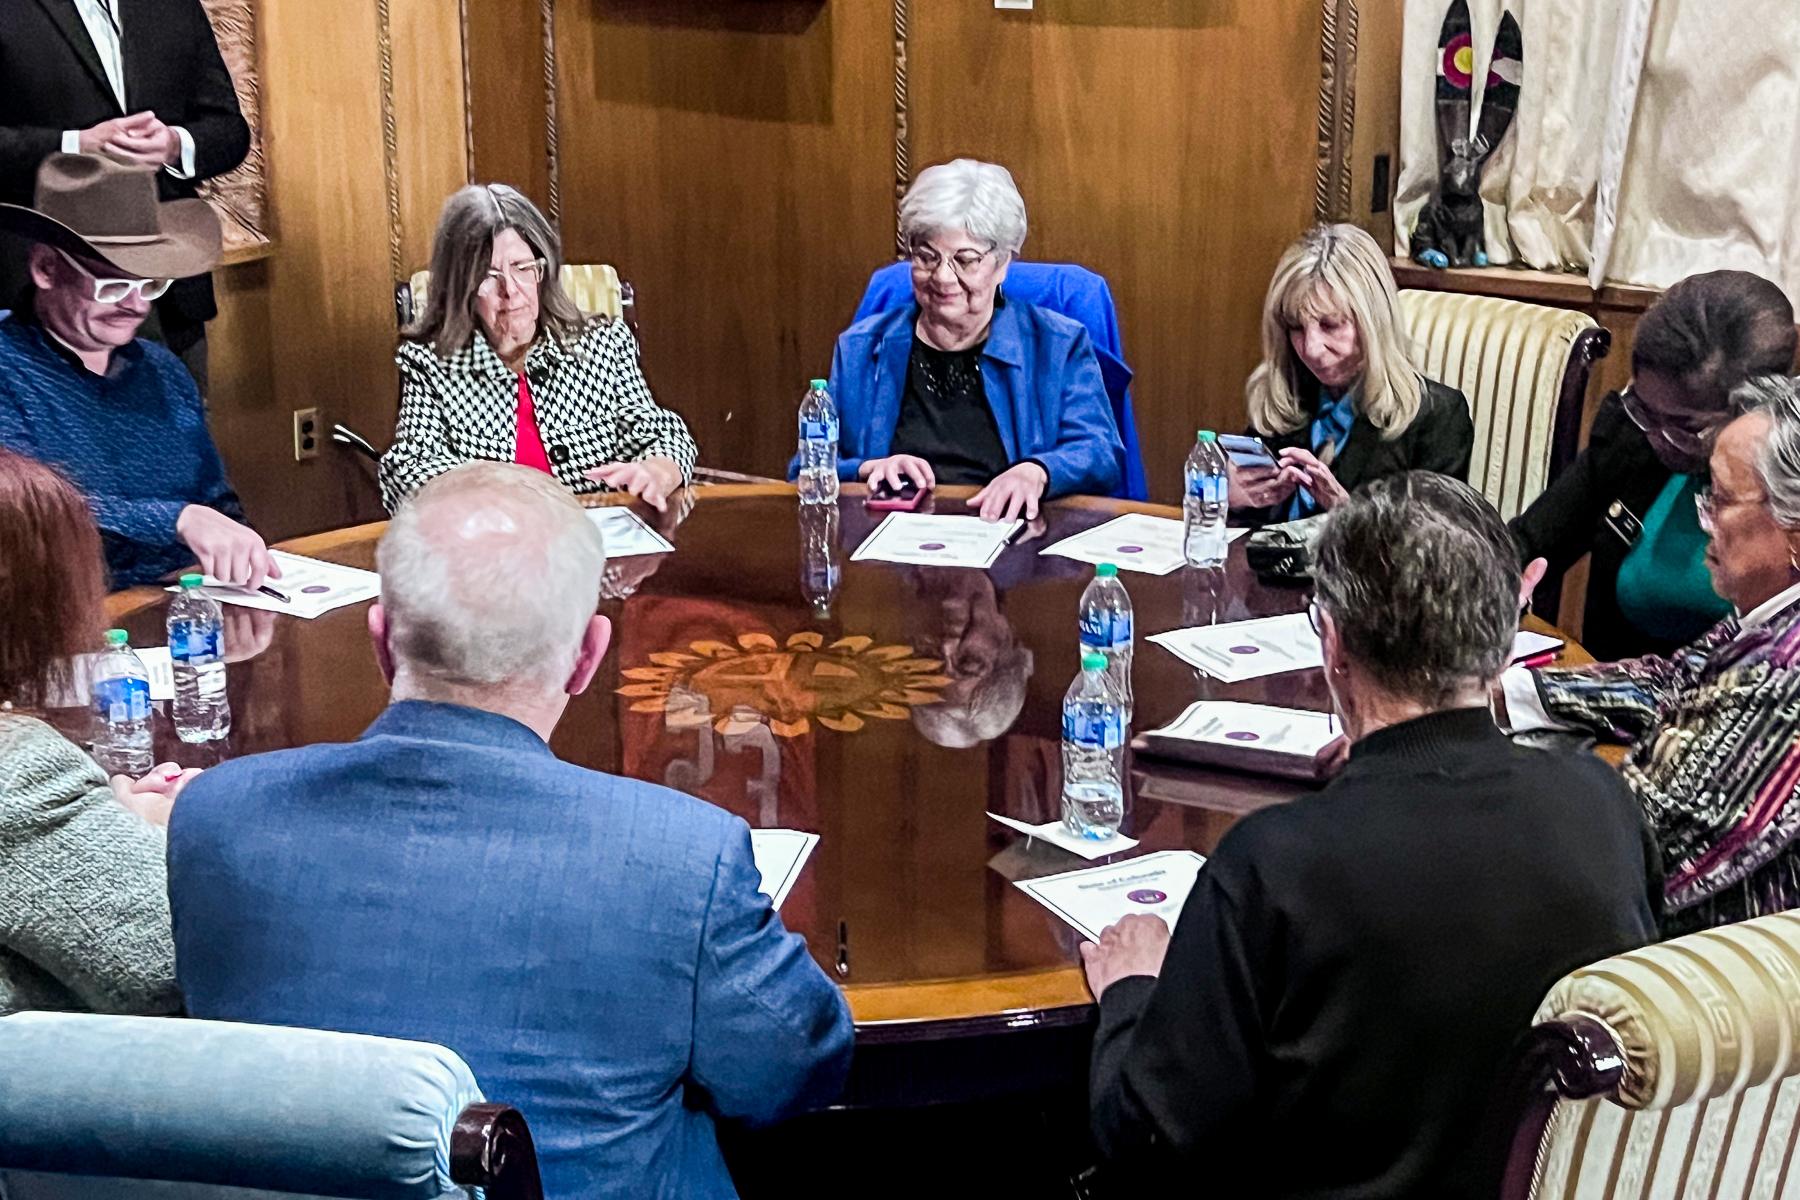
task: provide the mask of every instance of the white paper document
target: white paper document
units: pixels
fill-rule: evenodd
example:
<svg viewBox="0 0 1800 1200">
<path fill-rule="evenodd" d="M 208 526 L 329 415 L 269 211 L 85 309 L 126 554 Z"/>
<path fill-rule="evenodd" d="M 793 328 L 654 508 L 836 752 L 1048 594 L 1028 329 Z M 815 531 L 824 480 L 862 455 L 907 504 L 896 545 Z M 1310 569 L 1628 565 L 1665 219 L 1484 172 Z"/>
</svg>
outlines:
<svg viewBox="0 0 1800 1200">
<path fill-rule="evenodd" d="M 1048 842 L 1088 860 L 1093 860 L 1134 848 L 1138 844 L 1137 840 L 1115 832 L 1111 837 L 1103 839 L 1088 838 L 1071 833 L 1060 820 L 1036 825 L 999 815 L 990 811 L 987 815 L 996 821 L 1029 837 Z"/>
<path fill-rule="evenodd" d="M 993 565 L 1023 523 L 1017 520 L 988 523 L 975 516 L 946 516 L 897 512 L 889 514 L 852 554 L 852 561 L 879 560 L 918 565 L 984 568 Z"/>
<path fill-rule="evenodd" d="M 278 599 L 259 591 L 221 584 L 208 575 L 201 592 L 219 602 L 283 613 L 306 619 L 312 619 L 338 608 L 377 598 L 379 594 L 379 576 L 375 573 L 273 549 L 270 554 L 281 570 L 280 578 L 270 578 L 266 585 L 287 599 Z"/>
<path fill-rule="evenodd" d="M 1561 638 L 1530 631 L 1522 630 L 1515 635 L 1511 650 L 1511 661 L 1515 663 L 1525 659 L 1535 657 L 1561 647 L 1566 643 Z"/>
<path fill-rule="evenodd" d="M 1111 563 L 1122 569 L 1158 575 L 1167 574 L 1185 565 L 1183 521 L 1140 514 L 1127 514 L 1053 544 L 1040 552 L 1044 555 L 1056 555 L 1094 564 Z M 1227 530 L 1227 542 L 1232 541 L 1250 531 L 1240 528 Z"/>
<path fill-rule="evenodd" d="M 1192 666 L 1221 681 L 1229 683 L 1323 665 L 1322 646 L 1305 613 L 1287 615 L 1178 630 L 1151 636 L 1148 640 L 1164 647 Z"/>
<path fill-rule="evenodd" d="M 819 839 L 819 834 L 785 829 L 752 829 L 751 834 L 753 856 L 761 878 L 760 890 L 771 897 L 772 905 L 778 911 L 791 890 Z"/>
<path fill-rule="evenodd" d="M 1181 909 L 1206 859 L 1192 851 L 1158 851 L 1114 864 L 1016 882 L 1017 886 L 1092 941 L 1098 941 L 1103 930 L 1131 913 L 1159 915 L 1173 931 Z"/>
<path fill-rule="evenodd" d="M 673 552 L 675 547 L 646 523 L 630 508 L 619 506 L 586 508 L 587 517 L 601 530 L 607 559 Z"/>
<path fill-rule="evenodd" d="M 1202 700 L 1191 705 L 1174 722 L 1147 735 L 1211 744 L 1233 749 L 1249 749 L 1272 754 L 1288 754 L 1310 759 L 1343 734 L 1341 728 L 1328 713 L 1240 702 Z"/>
</svg>

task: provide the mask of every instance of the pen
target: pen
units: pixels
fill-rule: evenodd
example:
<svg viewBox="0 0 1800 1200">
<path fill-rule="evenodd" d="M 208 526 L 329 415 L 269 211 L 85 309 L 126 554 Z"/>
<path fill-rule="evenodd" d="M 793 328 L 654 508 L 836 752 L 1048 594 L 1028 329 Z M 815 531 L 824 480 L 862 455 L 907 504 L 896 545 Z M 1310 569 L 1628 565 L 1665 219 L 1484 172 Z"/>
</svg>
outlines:
<svg viewBox="0 0 1800 1200">
<path fill-rule="evenodd" d="M 835 967 L 837 974 L 841 977 L 847 977 L 849 973 L 849 958 L 847 940 L 847 921 L 841 919 L 838 923 L 838 932 Z"/>
<path fill-rule="evenodd" d="M 256 590 L 260 593 L 283 603 L 290 603 L 290 597 L 279 591 L 265 584 L 259 586 Z"/>
</svg>

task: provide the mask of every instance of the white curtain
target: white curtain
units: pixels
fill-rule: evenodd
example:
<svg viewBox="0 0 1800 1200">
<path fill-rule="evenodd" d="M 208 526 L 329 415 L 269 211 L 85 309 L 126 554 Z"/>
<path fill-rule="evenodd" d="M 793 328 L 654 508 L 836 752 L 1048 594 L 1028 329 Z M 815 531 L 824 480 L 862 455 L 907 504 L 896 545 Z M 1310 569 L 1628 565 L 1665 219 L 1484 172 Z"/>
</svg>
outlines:
<svg viewBox="0 0 1800 1200">
<path fill-rule="evenodd" d="M 1693 272 L 1730 267 L 1764 274 L 1800 300 L 1800 0 L 1470 0 L 1479 94 L 1500 13 L 1509 8 L 1521 25 L 1524 48 L 1521 98 L 1514 128 L 1486 168 L 1487 249 L 1491 262 L 1587 271 L 1593 281 L 1664 287 Z M 1437 152 L 1433 101 L 1437 38 L 1449 0 L 1406 0 L 1401 83 L 1401 164 L 1396 197 L 1396 251 L 1408 255 L 1410 231 L 1435 182 Z"/>
</svg>

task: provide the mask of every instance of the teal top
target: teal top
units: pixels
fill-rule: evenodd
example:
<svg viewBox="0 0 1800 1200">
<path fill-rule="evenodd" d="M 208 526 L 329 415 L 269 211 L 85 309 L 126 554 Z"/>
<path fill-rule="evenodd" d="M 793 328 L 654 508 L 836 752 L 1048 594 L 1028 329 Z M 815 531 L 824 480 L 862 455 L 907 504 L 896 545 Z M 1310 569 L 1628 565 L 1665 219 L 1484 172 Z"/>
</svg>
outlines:
<svg viewBox="0 0 1800 1200">
<path fill-rule="evenodd" d="M 1671 477 L 1644 518 L 1640 537 L 1622 564 L 1616 579 L 1616 597 L 1621 612 L 1637 629 L 1660 639 L 1685 643 L 1733 612 L 1730 604 L 1716 595 L 1703 559 L 1707 538 L 1699 525 L 1694 499 L 1702 484 L 1698 476 L 1677 473 Z"/>
</svg>

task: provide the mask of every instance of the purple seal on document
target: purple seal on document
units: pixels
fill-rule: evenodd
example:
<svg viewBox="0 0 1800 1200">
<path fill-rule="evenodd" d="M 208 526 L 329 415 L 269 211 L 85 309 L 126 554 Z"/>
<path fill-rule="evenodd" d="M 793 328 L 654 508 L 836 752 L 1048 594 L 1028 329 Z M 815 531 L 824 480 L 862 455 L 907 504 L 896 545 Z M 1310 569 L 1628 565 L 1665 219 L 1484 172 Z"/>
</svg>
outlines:
<svg viewBox="0 0 1800 1200">
<path fill-rule="evenodd" d="M 1144 550 L 1143 546 L 1129 545 L 1123 545 L 1116 548 L 1118 552 L 1124 554 L 1141 554 Z"/>
<path fill-rule="evenodd" d="M 920 545 L 919 549 L 923 551 L 940 551 L 945 549 L 945 544 L 937 542 L 932 542 Z"/>
<path fill-rule="evenodd" d="M 1245 742 L 1252 742 L 1261 739 L 1259 734 L 1249 731 L 1230 731 L 1224 735 L 1227 739 Z"/>
<path fill-rule="evenodd" d="M 1253 645 L 1240 645 L 1230 647 L 1230 653 L 1238 655 L 1252 655 L 1260 652 L 1260 647 Z"/>
<path fill-rule="evenodd" d="M 1127 899 L 1140 904 L 1153 905 L 1163 902 L 1167 899 L 1166 893 L 1155 889 L 1139 889 L 1127 893 Z"/>
<path fill-rule="evenodd" d="M 329 593 L 332 589 L 327 585 L 319 584 L 315 584 L 304 587 L 301 590 L 303 594 L 315 595 Z"/>
</svg>

